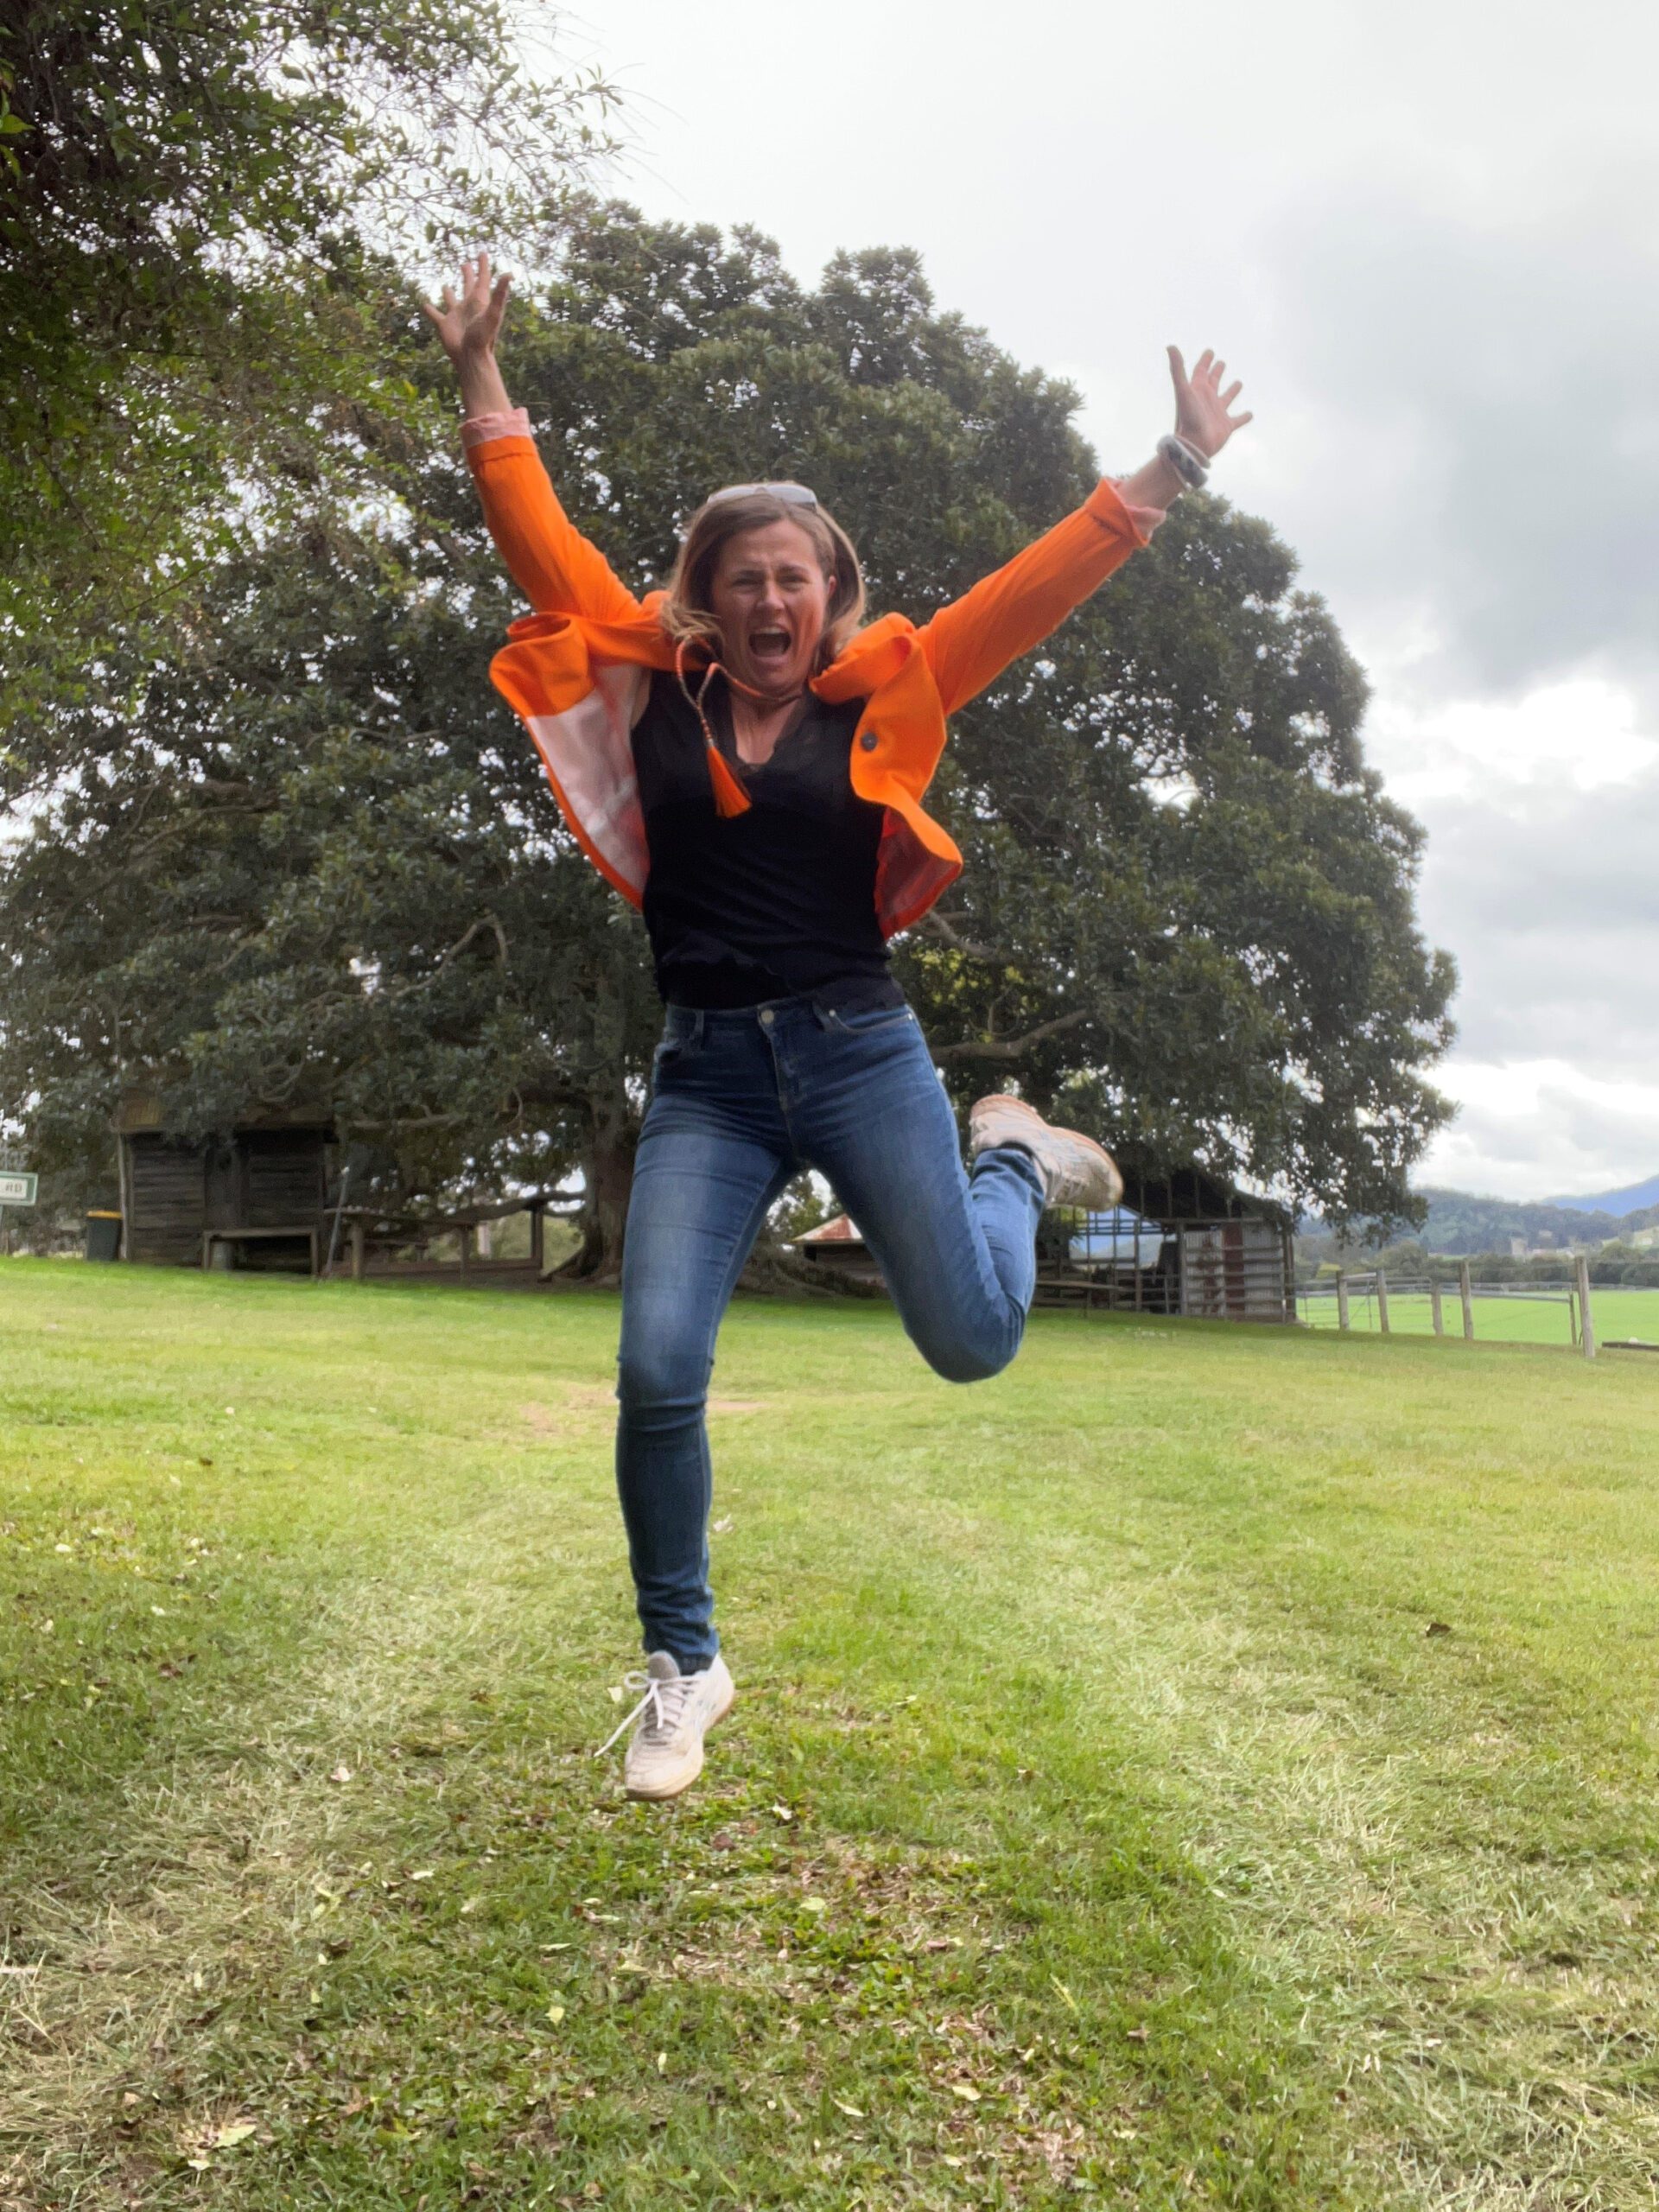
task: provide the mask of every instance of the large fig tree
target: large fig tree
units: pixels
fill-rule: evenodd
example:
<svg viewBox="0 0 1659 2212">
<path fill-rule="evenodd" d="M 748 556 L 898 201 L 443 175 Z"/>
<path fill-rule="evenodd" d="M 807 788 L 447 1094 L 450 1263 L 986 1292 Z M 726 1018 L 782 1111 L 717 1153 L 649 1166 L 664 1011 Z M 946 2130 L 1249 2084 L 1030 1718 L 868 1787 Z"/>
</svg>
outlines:
<svg viewBox="0 0 1659 2212">
<path fill-rule="evenodd" d="M 447 435 L 420 449 L 401 433 L 384 499 L 346 511 L 320 496 L 310 517 L 218 564 L 186 651 L 132 651 L 122 671 L 128 709 L 60 698 L 31 725 L 26 750 L 58 766 L 0 866 L 0 1109 L 27 1115 L 52 1159 L 97 1158 L 123 1071 L 160 1071 L 181 1127 L 209 1128 L 264 1100 L 324 1091 L 402 1198 L 581 1173 L 589 1199 L 582 1268 L 614 1270 L 654 1013 L 641 928 L 574 852 L 520 731 L 487 686 L 486 661 L 514 609 Z M 1423 1072 L 1446 1043 L 1451 963 L 1423 944 L 1413 903 L 1421 835 L 1363 761 L 1364 681 L 1319 599 L 1294 588 L 1295 560 L 1268 527 L 1209 497 L 1185 500 L 1159 537 L 1052 639 L 960 716 L 933 795 L 969 865 L 938 910 L 899 946 L 899 966 L 957 1101 L 1007 1081 L 1143 1157 L 1199 1158 L 1338 1217 L 1408 1213 L 1407 1172 L 1446 1110 Z M 1083 497 L 1097 464 L 1072 427 L 1077 397 L 934 307 L 912 255 L 839 256 L 815 290 L 797 284 L 759 235 L 648 224 L 623 207 L 586 205 L 522 282 L 502 353 L 568 508 L 639 588 L 666 573 L 679 519 L 714 483 L 778 474 L 810 480 L 860 543 L 875 606 L 923 618 Z M 409 302 L 385 327 L 387 362 L 439 409 L 447 376 Z"/>
</svg>

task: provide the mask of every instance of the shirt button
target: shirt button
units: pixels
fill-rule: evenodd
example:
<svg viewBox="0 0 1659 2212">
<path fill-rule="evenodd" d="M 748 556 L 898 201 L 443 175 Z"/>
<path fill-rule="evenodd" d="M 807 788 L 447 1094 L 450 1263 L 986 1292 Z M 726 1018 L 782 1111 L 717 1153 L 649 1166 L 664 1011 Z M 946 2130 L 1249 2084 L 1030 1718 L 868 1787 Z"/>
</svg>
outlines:
<svg viewBox="0 0 1659 2212">
<path fill-rule="evenodd" d="M 867 752 L 875 751 L 878 742 L 877 734 L 874 730 L 864 732 L 860 740 L 861 747 Z"/>
<path fill-rule="evenodd" d="M 772 1024 L 774 1017 L 772 1009 L 768 1008 L 763 1008 L 760 1014 L 760 1020 L 763 1026 L 769 1027 Z"/>
</svg>

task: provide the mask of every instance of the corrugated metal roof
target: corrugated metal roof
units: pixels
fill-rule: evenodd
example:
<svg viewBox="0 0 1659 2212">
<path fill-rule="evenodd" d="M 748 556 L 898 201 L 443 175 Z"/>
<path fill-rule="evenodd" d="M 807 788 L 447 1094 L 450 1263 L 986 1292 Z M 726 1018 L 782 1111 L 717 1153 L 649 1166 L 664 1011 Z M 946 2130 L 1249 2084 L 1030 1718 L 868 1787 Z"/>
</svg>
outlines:
<svg viewBox="0 0 1659 2212">
<path fill-rule="evenodd" d="M 864 1241 L 850 1217 L 842 1213 L 804 1233 L 795 1241 L 798 1244 L 843 1243 L 861 1245 Z"/>
</svg>

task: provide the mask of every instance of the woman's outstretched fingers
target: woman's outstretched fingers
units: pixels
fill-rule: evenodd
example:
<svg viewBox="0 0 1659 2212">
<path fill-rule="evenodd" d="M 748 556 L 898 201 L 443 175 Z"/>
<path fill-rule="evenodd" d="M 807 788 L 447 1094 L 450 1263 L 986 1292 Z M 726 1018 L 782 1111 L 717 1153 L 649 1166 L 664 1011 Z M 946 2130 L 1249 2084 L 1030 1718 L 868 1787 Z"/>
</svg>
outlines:
<svg viewBox="0 0 1659 2212">
<path fill-rule="evenodd" d="M 1211 348 L 1205 348 L 1188 377 L 1180 349 L 1171 344 L 1166 349 L 1176 398 L 1176 432 L 1212 459 L 1233 432 L 1253 419 L 1249 411 L 1235 416 L 1229 412 L 1243 385 L 1236 378 L 1224 394 L 1219 387 L 1227 363 Z"/>
<path fill-rule="evenodd" d="M 490 293 L 485 319 L 485 334 L 489 344 L 493 347 L 502 322 L 513 280 L 510 273 L 504 272 L 496 278 Z"/>
<path fill-rule="evenodd" d="M 461 263 L 459 295 L 453 286 L 446 284 L 438 304 L 423 299 L 422 310 L 435 325 L 451 359 L 458 361 L 462 353 L 486 353 L 492 352 L 501 325 L 512 280 L 505 271 L 491 282 L 491 262 L 487 251 L 482 251 L 475 260 L 464 260 Z"/>
</svg>

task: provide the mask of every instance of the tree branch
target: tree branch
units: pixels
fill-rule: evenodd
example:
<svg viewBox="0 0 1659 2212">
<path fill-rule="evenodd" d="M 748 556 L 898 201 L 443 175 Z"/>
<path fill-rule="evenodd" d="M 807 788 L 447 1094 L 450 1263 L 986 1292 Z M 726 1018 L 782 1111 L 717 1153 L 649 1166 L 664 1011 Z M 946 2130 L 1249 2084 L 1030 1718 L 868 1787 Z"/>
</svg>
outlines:
<svg viewBox="0 0 1659 2212">
<path fill-rule="evenodd" d="M 493 912 L 487 912 L 471 925 L 461 937 L 442 954 L 430 971 L 377 994 L 385 1003 L 397 1003 L 411 994 L 428 988 L 439 979 L 449 965 L 482 931 L 490 930 L 495 938 L 501 964 L 505 967 L 508 960 L 508 947 L 504 928 Z"/>
<path fill-rule="evenodd" d="M 586 1202 L 582 1196 L 543 1189 L 502 1201 L 467 1206 L 449 1213 L 429 1214 L 414 1210 L 347 1205 L 340 1210 L 344 1217 L 394 1225 L 395 1230 L 426 1233 L 456 1228 L 475 1227 L 535 1209 L 561 1217 L 580 1211 Z"/>
<path fill-rule="evenodd" d="M 1074 1027 L 1090 1018 L 1089 1009 L 1077 1009 L 1044 1023 L 1018 1037 L 961 1040 L 950 1045 L 932 1046 L 932 1056 L 936 1062 L 969 1059 L 1012 1059 L 1036 1043 Z"/>
<path fill-rule="evenodd" d="M 945 917 L 934 909 L 924 917 L 918 926 L 940 939 L 952 949 L 966 957 L 992 964 L 1011 965 L 1016 957 L 1011 950 L 982 945 L 963 937 Z"/>
<path fill-rule="evenodd" d="M 346 1125 L 353 1131 L 385 1131 L 453 1127 L 462 1125 L 467 1117 L 461 1113 L 429 1114 L 371 1119 L 353 1116 Z"/>
</svg>

